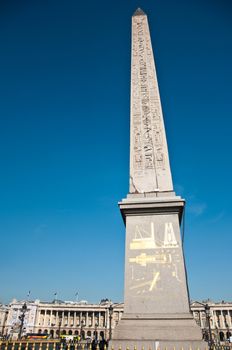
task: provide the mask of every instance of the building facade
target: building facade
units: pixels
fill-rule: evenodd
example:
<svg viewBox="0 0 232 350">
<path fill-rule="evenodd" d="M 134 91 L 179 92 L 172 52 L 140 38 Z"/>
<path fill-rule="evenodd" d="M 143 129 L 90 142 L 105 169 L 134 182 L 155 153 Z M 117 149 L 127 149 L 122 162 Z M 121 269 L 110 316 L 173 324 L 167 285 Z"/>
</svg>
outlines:
<svg viewBox="0 0 232 350">
<path fill-rule="evenodd" d="M 199 326 L 202 328 L 203 336 L 207 339 L 209 335 L 208 332 L 209 326 L 207 320 L 206 313 L 204 305 L 208 304 L 210 308 L 209 310 L 210 314 L 210 326 L 212 333 L 212 337 L 215 343 L 225 342 L 231 340 L 232 332 L 232 303 L 223 301 L 214 303 L 208 300 L 201 303 L 202 302 L 195 301 L 191 303 L 191 309 L 193 313 L 194 318 Z"/>
<path fill-rule="evenodd" d="M 0 334 L 4 334 L 5 332 L 5 327 L 8 315 L 9 307 L 5 305 L 1 304 L 0 305 Z"/>
<path fill-rule="evenodd" d="M 53 338 L 57 338 L 61 335 L 70 335 L 79 336 L 84 339 L 103 336 L 107 339 L 110 337 L 110 333 L 118 323 L 122 316 L 124 308 L 124 303 L 113 303 L 108 300 L 104 300 L 97 304 L 90 304 L 85 301 L 76 302 L 55 300 L 52 302 L 35 301 L 26 301 L 27 309 L 23 325 L 23 334 L 30 333 L 47 333 Z M 197 323 L 201 327 L 204 340 L 209 336 L 209 329 L 204 305 L 208 304 L 210 308 L 210 324 L 212 333 L 212 337 L 215 343 L 222 343 L 227 341 L 232 335 L 232 302 L 212 302 L 208 300 L 204 302 L 195 301 L 191 303 L 191 310 Z M 19 334 L 21 309 L 25 301 L 21 301 L 13 300 L 8 306 L 0 305 L 0 334 L 16 339 Z"/>
<path fill-rule="evenodd" d="M 81 338 L 93 338 L 95 335 L 99 337 L 100 334 L 107 338 L 109 335 L 110 326 L 113 329 L 123 313 L 123 304 L 113 304 L 114 310 L 112 317 L 110 316 L 109 309 L 111 302 L 102 302 L 99 304 L 88 304 L 84 302 L 77 303 L 73 302 L 60 302 L 56 301 L 53 303 L 39 303 L 37 306 L 37 313 L 34 331 L 40 333 L 48 333 L 55 337 L 59 336 L 59 334 L 65 335 L 72 335 L 81 336 Z"/>
<path fill-rule="evenodd" d="M 20 331 L 20 327 L 21 323 L 20 318 L 22 311 L 21 312 L 22 307 L 25 302 L 23 301 L 17 301 L 15 298 L 8 306 L 8 313 L 5 321 L 4 330 L 2 333 L 3 335 L 7 335 L 11 338 L 17 338 Z M 39 303 L 36 299 L 36 301 L 30 302 L 26 302 L 27 308 L 27 309 L 23 323 L 23 327 L 22 332 L 23 334 L 33 332 L 34 326 L 36 322 L 36 316 L 37 308 Z"/>
<path fill-rule="evenodd" d="M 55 300 L 52 302 L 43 302 L 38 300 L 26 302 L 27 306 L 27 310 L 23 326 L 23 334 L 30 333 L 47 333 L 53 338 L 57 338 L 61 335 L 70 335 L 79 336 L 83 339 L 97 337 L 104 335 L 105 339 L 109 337 L 110 332 L 116 325 L 121 318 L 123 311 L 123 304 L 121 303 L 116 304 L 109 301 L 103 301 L 98 304 L 89 304 L 86 302 L 76 302 Z M 5 322 L 4 332 L 1 333 L 10 337 L 11 338 L 16 338 L 19 331 L 20 323 L 19 317 L 21 313 L 22 306 L 25 301 L 18 302 L 20 301 L 13 300 L 9 305 L 9 312 Z M 112 305 L 113 309 L 112 316 L 110 313 L 110 307 Z"/>
</svg>

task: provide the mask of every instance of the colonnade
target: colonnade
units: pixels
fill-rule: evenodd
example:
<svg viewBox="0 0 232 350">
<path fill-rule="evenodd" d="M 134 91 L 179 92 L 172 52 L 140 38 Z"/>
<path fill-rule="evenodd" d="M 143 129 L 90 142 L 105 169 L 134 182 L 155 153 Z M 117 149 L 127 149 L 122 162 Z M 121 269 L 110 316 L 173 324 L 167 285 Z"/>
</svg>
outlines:
<svg viewBox="0 0 232 350">
<path fill-rule="evenodd" d="M 228 340 L 232 335 L 232 304 L 230 304 L 228 309 L 224 308 L 222 304 L 218 305 L 215 303 L 212 304 L 208 303 L 210 308 L 210 325 L 212 332 L 212 336 L 215 342 L 222 342 Z M 201 305 L 197 303 L 192 303 L 191 308 L 193 312 L 193 316 L 200 327 L 202 328 L 203 334 L 208 332 L 208 326 L 206 318 L 205 308 Z"/>
<path fill-rule="evenodd" d="M 101 331 L 107 339 L 109 336 L 110 327 L 113 330 L 121 318 L 123 311 L 124 303 L 118 304 L 109 302 L 96 304 L 86 304 L 66 302 L 58 302 L 48 303 L 36 301 L 34 302 L 27 302 L 27 310 L 24 322 L 23 333 L 46 333 L 50 334 L 55 338 L 62 334 L 73 335 L 82 335 L 85 337 L 92 337 L 97 333 L 99 337 Z M 224 341 L 228 339 L 232 332 L 232 303 L 215 303 L 208 301 L 206 302 L 209 306 L 210 318 L 210 325 L 215 342 Z M 6 308 L 1 309 L 1 325 L 0 333 L 4 335 L 17 336 L 18 329 L 20 324 L 19 317 L 24 301 L 20 302 L 13 302 Z M 203 334 L 207 334 L 208 328 L 204 304 L 198 301 L 190 303 L 191 310 L 196 321 L 202 330 Z M 110 316 L 110 309 L 114 310 Z"/>
<path fill-rule="evenodd" d="M 113 329 L 120 319 L 124 309 L 114 310 L 112 316 L 110 316 L 109 307 L 104 308 L 99 306 L 98 308 L 90 310 L 88 308 L 80 310 L 73 307 L 70 309 L 59 308 L 55 309 L 50 307 L 42 308 L 38 308 L 37 313 L 35 325 L 33 331 L 37 333 L 48 333 L 55 337 L 63 334 L 72 335 L 81 335 L 86 338 L 87 337 L 92 337 L 96 335 L 103 335 L 108 338 L 110 326 Z"/>
</svg>

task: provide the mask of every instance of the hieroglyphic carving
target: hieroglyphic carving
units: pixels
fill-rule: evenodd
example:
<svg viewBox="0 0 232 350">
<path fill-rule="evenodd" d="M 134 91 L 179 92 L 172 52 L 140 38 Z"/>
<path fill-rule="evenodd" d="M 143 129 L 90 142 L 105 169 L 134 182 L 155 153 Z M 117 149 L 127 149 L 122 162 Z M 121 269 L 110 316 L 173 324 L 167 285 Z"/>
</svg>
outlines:
<svg viewBox="0 0 232 350">
<path fill-rule="evenodd" d="M 131 79 L 131 160 L 130 171 L 131 181 L 130 192 L 141 192 L 168 191 L 173 189 L 170 169 L 168 155 L 164 125 L 156 75 L 150 37 L 146 15 L 133 16 L 132 23 L 132 56 Z"/>
</svg>

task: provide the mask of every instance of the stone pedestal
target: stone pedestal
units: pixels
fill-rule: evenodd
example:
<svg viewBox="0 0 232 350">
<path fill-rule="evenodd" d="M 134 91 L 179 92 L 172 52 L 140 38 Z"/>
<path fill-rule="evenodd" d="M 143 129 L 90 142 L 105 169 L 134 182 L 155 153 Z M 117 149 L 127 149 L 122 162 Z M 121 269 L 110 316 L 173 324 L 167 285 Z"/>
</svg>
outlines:
<svg viewBox="0 0 232 350">
<path fill-rule="evenodd" d="M 202 341 L 201 329 L 196 323 L 190 311 L 185 266 L 180 233 L 180 223 L 184 206 L 184 200 L 177 196 L 172 192 L 165 194 L 154 194 L 150 197 L 143 195 L 130 195 L 119 204 L 126 227 L 125 285 L 124 315 L 113 333 L 111 344 L 116 348 L 136 347 L 139 349 L 143 347 L 147 349 L 168 348 L 190 349 L 188 347 L 204 349 L 207 344 Z"/>
<path fill-rule="evenodd" d="M 189 349 L 205 349 L 208 345 L 202 339 L 201 329 L 196 325 L 195 321 L 189 313 L 187 314 L 173 314 L 162 318 L 162 315 L 151 315 L 151 319 L 147 319 L 141 315 L 136 318 L 134 316 L 125 315 L 118 326 L 115 330 L 111 344 L 113 345 L 115 350 L 120 348 L 125 349 L 127 348 L 134 349 L 135 345 L 138 350 L 144 348 L 145 350 L 150 349 L 173 349 L 175 347 L 176 350 Z"/>
</svg>

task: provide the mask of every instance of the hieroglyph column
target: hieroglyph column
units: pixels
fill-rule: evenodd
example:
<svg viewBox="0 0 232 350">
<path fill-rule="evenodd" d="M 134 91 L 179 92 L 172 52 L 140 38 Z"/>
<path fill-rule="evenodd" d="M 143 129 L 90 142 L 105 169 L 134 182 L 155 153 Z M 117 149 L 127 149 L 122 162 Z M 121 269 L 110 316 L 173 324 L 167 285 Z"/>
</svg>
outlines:
<svg viewBox="0 0 232 350">
<path fill-rule="evenodd" d="M 141 10 L 137 10 L 132 18 L 132 46 L 131 69 L 131 94 L 130 129 L 131 133 L 130 138 L 130 193 L 142 193 L 164 191 L 173 191 L 172 178 L 170 168 L 166 136 L 161 105 L 157 78 L 148 24 L 147 17 Z"/>
</svg>

